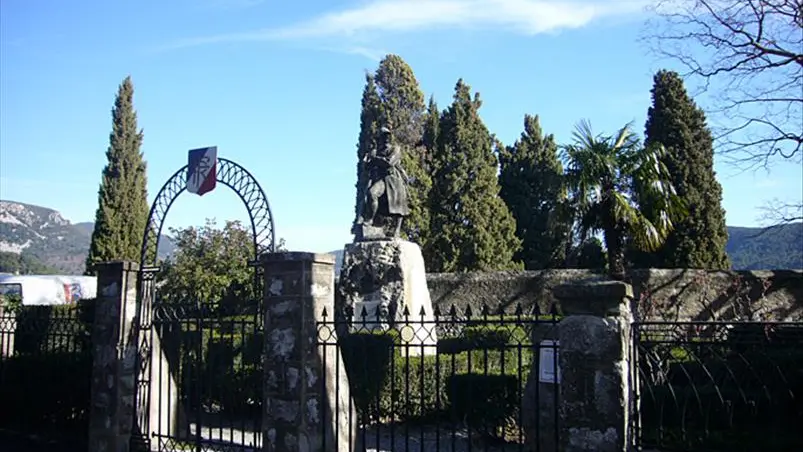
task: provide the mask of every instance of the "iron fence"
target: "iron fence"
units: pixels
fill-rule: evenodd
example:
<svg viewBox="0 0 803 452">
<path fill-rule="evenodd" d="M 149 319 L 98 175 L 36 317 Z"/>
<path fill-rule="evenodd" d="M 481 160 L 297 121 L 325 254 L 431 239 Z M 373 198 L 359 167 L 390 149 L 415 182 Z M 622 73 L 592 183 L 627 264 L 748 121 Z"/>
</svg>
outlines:
<svg viewBox="0 0 803 452">
<path fill-rule="evenodd" d="M 348 411 L 335 407 L 324 416 L 344 415 L 356 416 L 356 438 L 349 432 L 336 431 L 334 440 L 348 441 L 351 450 L 382 451 L 487 451 L 556 450 L 559 440 L 557 408 L 559 395 L 555 382 L 531 373 L 538 368 L 545 374 L 557 368 L 558 350 L 556 325 L 559 319 L 555 313 L 526 312 L 519 306 L 513 312 L 483 306 L 479 312 L 450 310 L 412 315 L 406 310 L 391 326 L 379 311 L 369 314 L 364 308 L 355 316 L 349 315 L 333 317 L 324 312 L 322 320 L 318 322 L 318 345 L 323 351 L 322 356 L 338 356 L 333 372 L 348 376 L 350 398 Z M 341 400 L 340 378 L 331 378 L 324 375 L 320 384 L 335 381 L 335 400 Z M 336 446 L 328 443 L 324 450 L 335 450 Z M 325 419 L 323 425 L 332 425 L 332 419 Z"/>
<path fill-rule="evenodd" d="M 92 365 L 91 332 L 94 316 L 94 300 L 83 300 L 76 306 L 7 306 L 0 310 L 0 408 L 0 445 L 11 450 L 38 450 L 82 451 L 87 449 Z"/>
<path fill-rule="evenodd" d="M 159 348 L 159 353 L 152 353 L 149 366 L 147 404 L 149 438 L 153 449 L 162 451 L 183 450 L 206 451 L 244 451 L 261 450 L 262 408 L 262 383 L 263 313 L 260 302 L 238 306 L 215 302 L 184 303 L 157 302 L 153 306 L 149 329 L 140 333 L 149 335 L 150 352 Z"/>
<path fill-rule="evenodd" d="M 634 429 L 637 446 L 661 450 L 782 451 L 803 450 L 803 327 L 802 323 L 684 322 L 646 322 L 634 324 L 634 339 L 632 373 L 636 386 Z"/>
</svg>

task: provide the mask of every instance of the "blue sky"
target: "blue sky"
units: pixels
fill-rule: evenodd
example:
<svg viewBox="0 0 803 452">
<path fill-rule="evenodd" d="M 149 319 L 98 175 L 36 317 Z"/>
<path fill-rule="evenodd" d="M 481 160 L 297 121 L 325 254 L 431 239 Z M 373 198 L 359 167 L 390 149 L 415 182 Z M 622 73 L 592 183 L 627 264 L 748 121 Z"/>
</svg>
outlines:
<svg viewBox="0 0 803 452">
<path fill-rule="evenodd" d="M 186 0 L 129 2 L 41 0 L 3 0 L 0 6 L 0 198 L 52 207 L 74 222 L 93 220 L 111 124 L 110 112 L 118 84 L 130 73 L 136 86 L 135 104 L 144 133 L 143 150 L 148 163 L 150 202 L 170 175 L 187 162 L 187 149 L 218 145 L 218 155 L 238 162 L 256 176 L 269 198 L 278 234 L 295 250 L 331 251 L 352 240 L 349 231 L 353 217 L 356 147 L 363 76 L 386 52 L 398 53 L 412 66 L 426 95 L 433 94 L 442 109 L 449 103 L 456 80 L 461 76 L 485 100 L 480 113 L 490 129 L 509 145 L 521 134 L 523 114 L 539 114 L 546 132 L 567 143 L 578 120 L 588 118 L 597 132 L 612 132 L 631 120 L 642 134 L 654 71 L 673 64 L 655 59 L 639 40 L 646 17 L 641 0 L 602 1 L 456 0 L 373 0 L 282 2 L 271 0 Z M 728 225 L 757 226 L 760 206 L 772 199 L 799 201 L 803 188 L 800 166 L 793 164 L 777 164 L 770 172 L 744 172 L 718 161 L 716 168 L 723 190 Z M 167 216 L 168 226 L 201 225 L 206 218 L 247 220 L 246 210 L 231 191 L 222 186 L 204 197 L 182 194 Z"/>
</svg>

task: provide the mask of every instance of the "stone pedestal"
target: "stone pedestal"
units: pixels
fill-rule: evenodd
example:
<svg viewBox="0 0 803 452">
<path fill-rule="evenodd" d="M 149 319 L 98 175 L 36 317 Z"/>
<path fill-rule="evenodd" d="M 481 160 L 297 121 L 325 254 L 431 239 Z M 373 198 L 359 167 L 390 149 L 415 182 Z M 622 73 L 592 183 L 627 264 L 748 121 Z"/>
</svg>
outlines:
<svg viewBox="0 0 803 452">
<path fill-rule="evenodd" d="M 265 278 L 265 341 L 263 354 L 264 376 L 263 451 L 270 452 L 351 452 L 363 450 L 357 442 L 356 413 L 350 392 L 348 380 L 332 323 L 334 304 L 334 255 L 285 252 L 268 254 L 261 257 Z M 329 317 L 322 317 L 325 309 Z M 319 328 L 323 330 L 319 339 Z"/>
<path fill-rule="evenodd" d="M 351 312 L 352 327 L 351 332 L 358 331 L 385 330 L 392 328 L 399 330 L 402 342 L 412 347 L 406 348 L 412 356 L 436 353 L 437 336 L 435 332 L 434 313 L 426 280 L 426 270 L 420 247 L 414 243 L 399 239 L 364 241 L 346 245 L 340 277 L 340 304 L 337 308 L 344 316 Z"/>
</svg>

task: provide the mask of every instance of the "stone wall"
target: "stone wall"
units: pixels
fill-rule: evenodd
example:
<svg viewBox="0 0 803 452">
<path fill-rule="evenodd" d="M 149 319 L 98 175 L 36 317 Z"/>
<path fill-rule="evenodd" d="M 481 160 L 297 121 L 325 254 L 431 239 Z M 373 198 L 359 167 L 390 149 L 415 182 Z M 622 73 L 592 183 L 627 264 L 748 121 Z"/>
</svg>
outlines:
<svg viewBox="0 0 803 452">
<path fill-rule="evenodd" d="M 716 271 L 673 269 L 648 269 L 631 271 L 627 278 L 634 291 L 633 311 L 636 317 L 643 320 L 803 320 L 803 270 L 755 271 Z M 551 290 L 559 284 L 606 279 L 604 275 L 587 270 L 574 270 L 563 269 L 539 271 L 511 271 L 480 273 L 428 274 L 427 281 L 433 305 L 447 311 L 453 304 L 462 310 L 470 305 L 474 310 L 487 302 L 492 308 L 500 305 L 511 310 L 519 303 L 530 310 L 536 304 L 545 312 L 555 301 Z"/>
</svg>

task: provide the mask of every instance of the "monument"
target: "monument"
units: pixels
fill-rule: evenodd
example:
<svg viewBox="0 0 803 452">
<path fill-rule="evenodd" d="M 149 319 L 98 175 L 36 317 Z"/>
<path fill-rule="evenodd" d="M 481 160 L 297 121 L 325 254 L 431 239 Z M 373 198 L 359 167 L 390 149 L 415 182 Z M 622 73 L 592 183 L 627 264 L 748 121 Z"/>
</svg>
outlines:
<svg viewBox="0 0 803 452">
<path fill-rule="evenodd" d="M 401 164 L 402 148 L 394 142 L 392 132 L 388 126 L 380 129 L 379 149 L 372 149 L 361 163 L 366 176 L 365 197 L 359 204 L 357 217 L 353 226 L 354 242 L 346 245 L 339 280 L 339 312 L 352 320 L 352 331 L 398 329 L 402 341 L 409 346 L 409 355 L 434 354 L 437 340 L 431 300 L 426 281 L 426 270 L 420 247 L 416 244 L 400 238 L 402 222 L 409 213 L 407 190 L 407 176 Z"/>
</svg>

